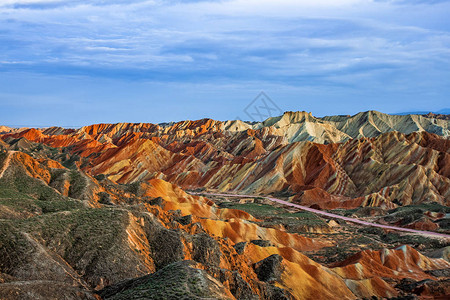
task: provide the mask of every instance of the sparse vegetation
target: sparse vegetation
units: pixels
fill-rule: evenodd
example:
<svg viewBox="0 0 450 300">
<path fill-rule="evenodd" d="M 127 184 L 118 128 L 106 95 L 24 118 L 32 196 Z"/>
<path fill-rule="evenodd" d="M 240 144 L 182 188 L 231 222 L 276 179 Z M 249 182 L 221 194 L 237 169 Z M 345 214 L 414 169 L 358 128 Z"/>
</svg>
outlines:
<svg viewBox="0 0 450 300">
<path fill-rule="evenodd" d="M 0 204 L 8 207 L 13 211 L 20 213 L 27 212 L 34 214 L 49 213 L 60 211 L 70 210 L 80 208 L 84 206 L 81 201 L 64 197 L 48 186 L 40 180 L 28 176 L 19 170 L 15 170 L 14 176 L 6 176 L 0 179 Z"/>
<path fill-rule="evenodd" d="M 273 227 L 279 225 L 283 225 L 289 232 L 296 233 L 303 233 L 309 231 L 312 227 L 320 230 L 327 227 L 327 225 L 323 219 L 313 213 L 304 211 L 296 212 L 292 213 L 283 208 L 273 206 L 268 204 L 248 203 L 243 204 L 230 202 L 225 202 L 220 205 L 222 207 L 237 209 L 245 211 L 257 218 L 264 220 L 258 225 L 265 227 Z"/>
<path fill-rule="evenodd" d="M 9 221 L 0 221 L 0 272 L 8 274 L 17 267 L 21 264 L 26 263 L 28 257 L 26 254 L 30 251 L 30 247 L 22 234 L 18 231 L 13 222 Z"/>
<path fill-rule="evenodd" d="M 418 247 L 424 244 L 428 248 L 440 248 L 445 247 L 450 245 L 450 242 L 445 242 L 439 239 L 434 239 L 419 235 L 410 235 L 402 234 L 391 232 L 381 236 L 381 240 L 385 243 L 394 246 L 396 246 L 405 244 L 410 245 L 413 247 Z"/>
<path fill-rule="evenodd" d="M 76 170 L 71 170 L 69 175 L 70 177 L 70 181 L 69 196 L 73 198 L 81 198 L 84 191 L 86 187 L 87 183 L 86 178 L 85 180 L 84 175 L 82 175 L 80 171 Z"/>
<path fill-rule="evenodd" d="M 395 213 L 401 215 L 399 216 L 404 216 L 413 213 L 429 211 L 433 212 L 437 212 L 450 213 L 450 207 L 441 205 L 441 204 L 434 202 L 430 203 L 425 203 L 413 205 L 403 206 L 398 207 L 394 209 L 388 211 L 389 214 L 393 214 Z"/>
<path fill-rule="evenodd" d="M 125 191 L 133 194 L 139 197 L 140 195 L 141 197 L 143 192 L 141 186 L 141 182 L 137 181 L 138 182 L 135 182 L 125 185 Z"/>
<path fill-rule="evenodd" d="M 220 207 L 225 208 L 229 208 L 241 210 L 245 211 L 257 218 L 261 218 L 278 214 L 285 212 L 285 210 L 284 209 L 265 204 L 249 203 L 242 204 L 240 203 L 225 202 L 220 205 Z"/>
<path fill-rule="evenodd" d="M 204 299 L 206 296 L 208 299 L 212 296 L 211 291 L 217 292 L 215 283 L 209 279 L 205 271 L 196 269 L 190 266 L 190 261 L 184 261 L 171 264 L 153 274 L 121 283 L 116 286 L 108 287 L 98 293 L 105 299 L 117 300 L 134 299 L 176 299 Z"/>
</svg>

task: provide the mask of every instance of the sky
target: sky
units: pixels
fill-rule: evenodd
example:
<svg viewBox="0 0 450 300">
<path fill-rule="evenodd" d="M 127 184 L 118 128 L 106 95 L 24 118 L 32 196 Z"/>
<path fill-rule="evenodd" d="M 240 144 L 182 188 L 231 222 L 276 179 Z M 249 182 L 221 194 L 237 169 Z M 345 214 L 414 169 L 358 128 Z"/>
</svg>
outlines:
<svg viewBox="0 0 450 300">
<path fill-rule="evenodd" d="M 248 108 L 261 111 L 268 102 L 273 108 L 269 114 L 278 114 L 284 111 L 307 111 L 316 116 L 348 114 L 371 110 L 393 113 L 415 111 L 436 111 L 450 107 L 450 1 L 392 0 L 226 0 L 222 1 L 96 0 L 0 0 L 0 124 L 16 126 L 61 126 L 76 127 L 95 123 L 140 122 L 156 123 L 200 118 L 256 120 L 264 115 L 248 114 Z M 258 94 L 265 92 L 266 103 L 262 106 Z"/>
</svg>

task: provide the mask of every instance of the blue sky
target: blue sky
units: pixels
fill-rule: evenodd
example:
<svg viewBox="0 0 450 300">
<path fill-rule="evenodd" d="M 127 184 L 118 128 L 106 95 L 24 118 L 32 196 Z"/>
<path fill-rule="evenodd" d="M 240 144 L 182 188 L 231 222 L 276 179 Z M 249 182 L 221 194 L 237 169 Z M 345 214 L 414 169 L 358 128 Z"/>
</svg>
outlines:
<svg viewBox="0 0 450 300">
<path fill-rule="evenodd" d="M 0 124 L 40 126 L 55 125 L 76 126 L 104 122 L 160 122 L 209 117 L 221 120 L 238 118 L 247 119 L 243 109 L 262 91 L 266 92 L 281 110 L 306 110 L 317 116 L 354 113 L 373 109 L 389 113 L 408 111 L 436 111 L 450 106 L 450 1 L 300 0 L 163 1 L 125 0 L 0 0 Z"/>
</svg>

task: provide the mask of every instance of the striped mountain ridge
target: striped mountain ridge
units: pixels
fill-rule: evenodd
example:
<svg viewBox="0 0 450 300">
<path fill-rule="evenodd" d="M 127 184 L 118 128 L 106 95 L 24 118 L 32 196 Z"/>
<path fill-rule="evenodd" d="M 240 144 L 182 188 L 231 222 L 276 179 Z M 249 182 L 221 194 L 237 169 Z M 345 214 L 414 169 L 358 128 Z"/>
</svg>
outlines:
<svg viewBox="0 0 450 300">
<path fill-rule="evenodd" d="M 248 123 L 238 120 L 224 122 L 208 119 L 196 121 L 185 121 L 166 124 L 162 126 L 148 123 L 138 123 L 100 124 L 83 127 L 80 131 L 85 132 L 97 139 L 102 138 L 113 138 L 121 136 L 126 132 L 135 132 L 144 133 L 148 136 L 177 139 L 186 136 L 193 136 L 207 132 L 235 133 L 250 130 L 256 131 L 258 136 L 266 136 L 270 135 L 282 137 L 285 144 L 300 141 L 310 141 L 318 143 L 324 143 L 343 142 L 351 139 L 367 137 L 375 137 L 385 132 L 396 131 L 407 134 L 419 131 L 424 131 L 446 137 L 450 135 L 449 121 L 420 115 L 390 115 L 375 111 L 362 112 L 352 116 L 329 116 L 321 118 L 314 117 L 311 113 L 300 112 L 285 112 L 282 116 L 270 118 L 262 122 Z"/>
<path fill-rule="evenodd" d="M 207 188 L 222 191 L 238 191 L 261 194 L 284 192 L 291 195 L 291 200 L 306 205 L 317 205 L 322 208 L 352 208 L 362 206 L 376 206 L 384 208 L 394 208 L 400 205 L 434 202 L 445 205 L 450 204 L 450 154 L 448 120 L 429 118 L 418 115 L 395 116 L 370 111 L 350 116 L 337 116 L 317 118 L 306 112 L 288 112 L 260 123 L 250 124 L 240 121 L 219 121 L 208 119 L 167 124 L 162 126 L 148 123 L 99 124 L 83 127 L 77 130 L 54 127 L 43 129 L 29 129 L 0 135 L 3 141 L 18 145 L 25 140 L 58 148 L 64 148 L 82 158 L 78 163 L 85 172 L 93 176 L 103 174 L 116 183 L 129 183 L 159 178 L 177 184 L 186 189 Z"/>
</svg>

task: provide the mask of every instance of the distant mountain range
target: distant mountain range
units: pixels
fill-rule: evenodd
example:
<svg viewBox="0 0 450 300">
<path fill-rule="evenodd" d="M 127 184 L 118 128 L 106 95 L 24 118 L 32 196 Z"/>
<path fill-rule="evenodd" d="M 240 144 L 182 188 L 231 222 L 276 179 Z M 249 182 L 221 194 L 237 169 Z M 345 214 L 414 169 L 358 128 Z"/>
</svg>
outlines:
<svg viewBox="0 0 450 300">
<path fill-rule="evenodd" d="M 394 115 L 408 115 L 412 114 L 419 115 L 425 115 L 431 113 L 438 115 L 441 114 L 446 115 L 450 114 L 450 108 L 446 108 L 436 111 L 416 111 L 406 112 L 394 113 Z"/>
<path fill-rule="evenodd" d="M 224 122 L 208 119 L 163 124 L 136 123 L 100 124 L 83 127 L 77 130 L 54 127 L 40 130 L 34 129 L 6 130 L 0 138 L 14 150 L 35 148 L 35 143 L 66 149 L 72 154 L 71 159 L 78 157 L 80 169 L 93 176 L 102 175 L 115 182 L 125 184 L 159 178 L 189 189 L 203 187 L 221 190 L 238 190 L 248 193 L 289 192 L 300 203 L 311 205 L 321 199 L 319 206 L 331 208 L 367 205 L 393 208 L 400 203 L 404 205 L 431 201 L 443 204 L 450 204 L 449 159 L 450 120 L 418 115 L 391 115 L 369 110 L 352 116 L 331 116 L 317 118 L 306 112 L 286 112 L 281 116 L 270 118 L 262 122 L 251 124 L 238 120 Z M 417 178 L 418 185 L 407 184 L 413 178 Z M 428 171 L 414 170 L 419 165 L 423 165 Z"/>
</svg>

